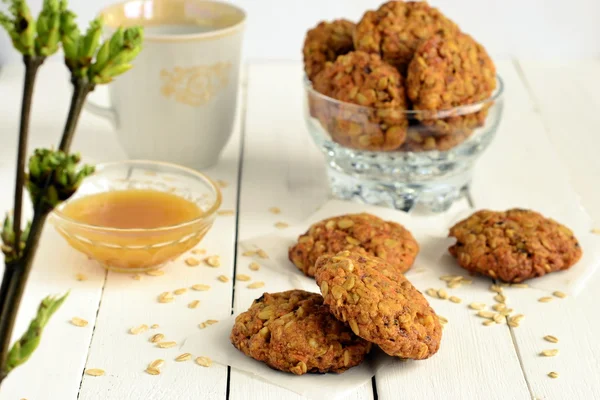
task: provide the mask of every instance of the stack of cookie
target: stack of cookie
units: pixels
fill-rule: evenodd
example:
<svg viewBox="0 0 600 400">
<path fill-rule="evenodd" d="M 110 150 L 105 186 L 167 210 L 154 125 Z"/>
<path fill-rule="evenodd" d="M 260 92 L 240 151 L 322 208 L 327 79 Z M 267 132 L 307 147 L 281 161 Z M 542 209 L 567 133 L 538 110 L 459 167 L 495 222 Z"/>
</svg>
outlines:
<svg viewBox="0 0 600 400">
<path fill-rule="evenodd" d="M 250 309 L 237 317 L 230 338 L 234 346 L 247 355 L 276 369 L 300 375 L 309 372 L 342 372 L 361 363 L 374 343 L 391 356 L 412 359 L 425 359 L 436 353 L 440 344 L 442 328 L 434 311 L 423 296 L 403 275 L 412 265 L 420 248 L 411 233 L 400 224 L 386 221 L 370 214 L 362 213 L 330 218 L 312 225 L 289 250 L 290 260 L 307 276 L 314 277 L 322 295 L 299 290 L 264 295 L 254 301 Z"/>
<path fill-rule="evenodd" d="M 309 98 L 311 115 L 319 120 L 337 143 L 354 149 L 376 151 L 443 151 L 455 147 L 467 139 L 476 128 L 484 124 L 490 103 L 484 101 L 490 98 L 496 86 L 495 66 L 484 48 L 438 10 L 421 1 L 390 1 L 374 11 L 367 11 L 356 25 L 346 19 L 320 23 L 307 33 L 303 50 L 306 75 L 316 91 L 327 97 L 323 99 L 316 96 Z M 480 104 L 467 109 L 462 106 Z"/>
</svg>

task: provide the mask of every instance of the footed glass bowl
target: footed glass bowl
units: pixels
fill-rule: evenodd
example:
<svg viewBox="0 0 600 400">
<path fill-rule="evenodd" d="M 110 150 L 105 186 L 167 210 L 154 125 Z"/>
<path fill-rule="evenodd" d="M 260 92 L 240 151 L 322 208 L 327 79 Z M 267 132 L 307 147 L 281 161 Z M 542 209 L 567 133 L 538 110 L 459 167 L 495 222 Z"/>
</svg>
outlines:
<svg viewBox="0 0 600 400">
<path fill-rule="evenodd" d="M 490 144 L 500 123 L 503 107 L 503 82 L 498 76 L 496 90 L 490 98 L 480 102 L 441 111 L 417 111 L 391 108 L 381 109 L 366 107 L 336 100 L 314 90 L 309 80 L 305 78 L 305 119 L 310 134 L 325 155 L 332 194 L 338 198 L 406 210 L 418 203 L 437 213 L 446 210 L 461 197 L 470 183 L 475 161 Z"/>
</svg>

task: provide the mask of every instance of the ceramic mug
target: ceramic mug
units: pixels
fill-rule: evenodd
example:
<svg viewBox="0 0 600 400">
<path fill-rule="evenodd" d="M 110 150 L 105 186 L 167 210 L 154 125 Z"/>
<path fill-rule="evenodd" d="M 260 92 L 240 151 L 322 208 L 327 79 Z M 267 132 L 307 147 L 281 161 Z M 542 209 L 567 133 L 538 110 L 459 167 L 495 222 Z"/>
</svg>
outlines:
<svg viewBox="0 0 600 400">
<path fill-rule="evenodd" d="M 110 107 L 103 107 L 88 101 L 86 105 L 87 110 L 110 120 L 115 126 L 120 142 L 130 158 L 173 162 L 196 169 L 205 168 L 215 164 L 232 132 L 236 112 L 243 32 L 246 16 L 245 12 L 236 6 L 215 1 L 197 0 L 132 0 L 110 6 L 101 12 L 109 36 L 120 26 L 140 25 L 144 27 L 144 40 L 143 49 L 134 61 L 132 70 L 117 78 L 109 85 Z"/>
</svg>

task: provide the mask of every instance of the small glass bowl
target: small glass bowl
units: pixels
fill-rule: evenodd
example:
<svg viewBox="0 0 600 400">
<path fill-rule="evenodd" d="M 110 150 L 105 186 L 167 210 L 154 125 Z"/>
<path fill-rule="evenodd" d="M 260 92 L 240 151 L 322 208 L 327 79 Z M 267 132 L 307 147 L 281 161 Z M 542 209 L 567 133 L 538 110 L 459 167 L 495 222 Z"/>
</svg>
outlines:
<svg viewBox="0 0 600 400">
<path fill-rule="evenodd" d="M 339 101 L 315 91 L 308 79 L 304 77 L 305 99 L 305 121 L 313 139 L 325 155 L 332 194 L 338 198 L 406 210 L 420 203 L 435 212 L 445 211 L 464 194 L 471 180 L 474 162 L 490 144 L 499 126 L 503 109 L 503 81 L 498 75 L 496 89 L 490 98 L 476 103 L 440 111 L 420 111 L 390 108 L 380 109 Z"/>
<path fill-rule="evenodd" d="M 51 215 L 51 221 L 57 230 L 73 248 L 82 252 L 98 262 L 106 269 L 119 272 L 142 272 L 161 268 L 165 263 L 179 256 L 197 245 L 212 226 L 217 211 L 221 204 L 221 193 L 217 185 L 207 176 L 188 168 L 169 163 L 138 160 L 102 164 L 96 167 L 96 172 L 85 180 L 72 199 L 101 192 L 134 189 L 148 189 L 172 193 L 196 203 L 203 212 L 200 217 L 177 225 L 148 229 L 123 229 L 90 225 L 73 220 L 61 212 L 66 203 L 58 207 Z"/>
</svg>

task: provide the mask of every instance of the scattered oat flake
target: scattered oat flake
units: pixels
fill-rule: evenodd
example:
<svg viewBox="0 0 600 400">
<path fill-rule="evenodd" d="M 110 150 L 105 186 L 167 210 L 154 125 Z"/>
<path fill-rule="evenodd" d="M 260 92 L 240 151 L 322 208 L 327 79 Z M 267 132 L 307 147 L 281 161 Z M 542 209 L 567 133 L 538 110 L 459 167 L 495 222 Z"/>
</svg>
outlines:
<svg viewBox="0 0 600 400">
<path fill-rule="evenodd" d="M 210 286 L 205 284 L 194 284 L 193 286 L 192 284 L 192 289 L 196 291 L 208 291 L 210 288 Z"/>
<path fill-rule="evenodd" d="M 147 331 L 148 330 L 148 326 L 145 324 L 141 324 L 143 325 L 138 325 L 140 326 L 130 328 L 130 334 L 137 335 Z"/>
<path fill-rule="evenodd" d="M 199 255 L 204 254 L 206 253 L 206 249 L 194 249 L 190 252 L 192 252 L 192 254 L 196 254 Z"/>
<path fill-rule="evenodd" d="M 134 274 L 133 276 L 132 274 L 132 279 L 140 281 L 138 280 L 141 280 L 141 275 L 139 274 Z"/>
<path fill-rule="evenodd" d="M 493 317 L 494 322 L 497 322 L 495 323 L 500 324 L 504 322 L 505 321 L 505 317 L 501 314 L 495 314 Z"/>
<path fill-rule="evenodd" d="M 559 339 L 554 336 L 550 335 L 547 335 L 543 337 L 543 339 L 549 342 L 554 343 L 558 343 Z"/>
<path fill-rule="evenodd" d="M 191 359 L 191 357 L 192 357 L 190 353 L 183 353 L 175 358 L 175 361 L 180 362 L 187 361 Z"/>
<path fill-rule="evenodd" d="M 168 303 L 173 301 L 174 300 L 174 296 L 169 292 L 162 292 L 158 297 L 159 304 L 160 303 Z"/>
<path fill-rule="evenodd" d="M 197 266 L 200 264 L 200 260 L 197 259 L 193 257 L 190 257 L 186 259 L 185 262 L 188 266 L 193 267 Z"/>
<path fill-rule="evenodd" d="M 217 211 L 217 214 L 223 216 L 231 216 L 235 215 L 235 211 L 233 210 L 221 210 Z"/>
<path fill-rule="evenodd" d="M 158 368 L 148 367 L 147 367 L 145 371 L 147 373 L 151 375 L 158 375 L 160 374 L 160 370 Z"/>
<path fill-rule="evenodd" d="M 154 329 L 155 329 L 159 328 L 159 324 L 154 324 L 149 328 Z"/>
<path fill-rule="evenodd" d="M 448 294 L 444 289 L 439 289 L 437 292 L 438 297 L 441 299 L 448 299 L 449 295 Z"/>
<path fill-rule="evenodd" d="M 228 182 L 227 182 L 223 180 L 217 180 L 216 183 L 217 183 L 219 187 L 224 188 L 228 186 Z"/>
<path fill-rule="evenodd" d="M 264 250 L 260 249 L 255 253 L 261 258 L 264 259 L 269 259 L 269 257 L 267 253 Z"/>
<path fill-rule="evenodd" d="M 237 274 L 236 276 L 236 280 L 243 281 L 250 281 L 251 279 L 251 277 L 247 275 L 243 274 Z"/>
<path fill-rule="evenodd" d="M 279 229 L 284 229 L 290 226 L 288 225 L 290 224 L 280 221 L 279 221 L 275 223 L 274 226 Z"/>
<path fill-rule="evenodd" d="M 487 320 L 482 322 L 482 324 L 485 326 L 490 326 L 495 324 L 497 323 L 493 320 Z"/>
<path fill-rule="evenodd" d="M 553 294 L 555 297 L 562 298 L 566 298 L 567 296 L 568 295 L 563 292 L 559 291 L 554 291 Z"/>
<path fill-rule="evenodd" d="M 462 282 L 463 281 L 452 281 L 447 283 L 447 288 L 449 288 L 453 289 L 461 286 Z"/>
<path fill-rule="evenodd" d="M 229 278 L 228 277 L 224 275 L 219 275 L 217 279 L 222 282 L 227 283 L 225 282 L 229 282 Z"/>
<path fill-rule="evenodd" d="M 594 234 L 600 234 L 600 228 L 595 228 L 590 231 Z"/>
<path fill-rule="evenodd" d="M 251 262 L 249 265 L 249 269 L 253 271 L 258 271 L 260 269 L 260 265 L 259 264 L 255 262 Z"/>
<path fill-rule="evenodd" d="M 160 368 L 164 365 L 165 361 L 162 359 L 158 359 L 156 360 L 155 360 L 151 363 L 149 365 L 150 368 L 156 368 L 156 369 Z"/>
<path fill-rule="evenodd" d="M 469 304 L 469 308 L 473 309 L 474 310 L 483 310 L 485 308 L 485 304 L 483 303 L 478 303 L 474 302 Z"/>
<path fill-rule="evenodd" d="M 435 289 L 431 288 L 430 288 L 426 290 L 426 294 L 430 296 L 431 297 L 438 298 L 438 293 Z"/>
<path fill-rule="evenodd" d="M 198 325 L 200 329 L 202 329 L 206 328 L 207 324 L 204 322 L 203 322 Z"/>
<path fill-rule="evenodd" d="M 88 325 L 88 321 L 84 319 L 77 317 L 73 317 L 70 322 L 71 322 L 72 325 L 79 327 L 84 327 Z"/>
<path fill-rule="evenodd" d="M 515 321 L 509 320 L 508 325 L 511 327 L 515 327 L 513 328 L 519 327 L 519 323 Z"/>
<path fill-rule="evenodd" d="M 497 293 L 501 293 L 503 289 L 502 288 L 501 286 L 494 284 L 493 283 L 490 287 L 490 291 L 496 292 Z"/>
<path fill-rule="evenodd" d="M 460 276 L 454 275 L 443 275 L 439 277 L 440 280 L 449 282 L 458 277 Z"/>
<path fill-rule="evenodd" d="M 551 371 L 553 372 L 549 372 L 548 375 L 551 378 L 555 379 L 559 377 L 559 374 L 557 372 Z"/>
<path fill-rule="evenodd" d="M 218 320 L 210 319 L 208 320 L 207 320 L 204 322 L 208 325 L 212 325 L 215 324 L 219 322 Z"/>
<path fill-rule="evenodd" d="M 76 274 L 76 280 L 79 281 L 85 281 L 87 280 L 87 276 L 81 273 L 77 273 L 79 274 Z"/>
<path fill-rule="evenodd" d="M 538 299 L 539 302 L 546 303 L 552 301 L 553 299 L 552 297 L 546 296 L 547 297 L 542 297 Z"/>
<path fill-rule="evenodd" d="M 492 306 L 493 311 L 494 310 L 500 312 L 506 309 L 506 305 L 503 303 L 499 303 Z"/>
<path fill-rule="evenodd" d="M 188 308 L 194 309 L 197 308 L 200 303 L 200 301 L 199 300 L 195 300 L 193 301 L 188 304 Z"/>
<path fill-rule="evenodd" d="M 207 265 L 213 267 L 218 267 L 222 264 L 220 262 L 220 258 L 218 255 L 214 255 L 208 257 L 204 260 Z"/>
<path fill-rule="evenodd" d="M 454 296 L 450 296 L 449 299 L 451 302 L 456 303 L 461 303 L 462 301 L 463 300 L 458 297 Z"/>
<path fill-rule="evenodd" d="M 85 373 L 90 376 L 103 376 L 105 373 L 105 371 L 101 369 L 86 369 Z"/>
<path fill-rule="evenodd" d="M 172 292 L 176 295 L 181 295 L 187 292 L 188 289 L 186 288 L 180 288 L 175 290 Z"/>
<path fill-rule="evenodd" d="M 518 314 L 511 317 L 510 316 L 510 321 L 515 321 L 513 322 L 519 323 L 525 316 L 522 314 Z"/>
<path fill-rule="evenodd" d="M 210 367 L 212 364 L 212 360 L 208 357 L 200 356 L 202 357 L 197 357 L 195 361 L 198 364 L 205 367 Z"/>
<path fill-rule="evenodd" d="M 272 214 L 280 214 L 281 212 L 280 208 L 278 207 L 270 207 L 269 210 Z"/>
<path fill-rule="evenodd" d="M 444 316 L 437 315 L 438 319 L 441 324 L 447 324 L 448 322 L 447 318 L 443 317 Z"/>
<path fill-rule="evenodd" d="M 264 282 L 258 281 L 253 283 L 252 283 L 247 286 L 250 289 L 255 289 L 264 287 Z"/>
<path fill-rule="evenodd" d="M 559 351 L 558 349 L 546 349 L 541 352 L 540 355 L 547 357 L 552 357 L 557 355 Z"/>
<path fill-rule="evenodd" d="M 174 341 L 168 341 L 166 342 L 159 342 L 157 345 L 157 347 L 162 348 L 170 348 L 176 346 L 176 342 Z"/>
<path fill-rule="evenodd" d="M 147 271 L 146 274 L 150 276 L 162 276 L 166 273 L 162 270 L 153 270 L 151 271 Z"/>
<path fill-rule="evenodd" d="M 252 250 L 247 250 L 242 253 L 242 256 L 249 257 L 256 255 L 256 251 Z"/>
<path fill-rule="evenodd" d="M 529 286 L 528 284 L 524 283 L 515 283 L 511 284 L 511 287 L 518 288 L 528 288 Z"/>
<path fill-rule="evenodd" d="M 484 318 L 492 319 L 494 317 L 495 313 L 490 311 L 482 311 L 484 310 L 477 312 L 477 316 Z"/>
<path fill-rule="evenodd" d="M 500 293 L 494 296 L 494 300 L 499 303 L 505 303 L 506 301 L 506 297 L 502 294 Z"/>
<path fill-rule="evenodd" d="M 161 342 L 164 338 L 165 337 L 164 334 L 160 333 L 158 333 L 154 335 L 148 340 L 152 343 L 156 343 Z"/>
</svg>

